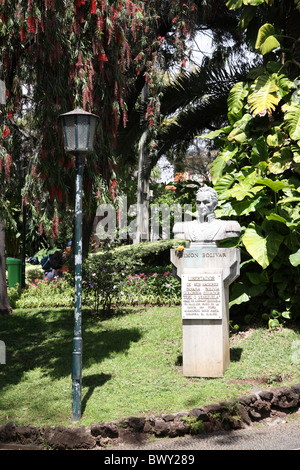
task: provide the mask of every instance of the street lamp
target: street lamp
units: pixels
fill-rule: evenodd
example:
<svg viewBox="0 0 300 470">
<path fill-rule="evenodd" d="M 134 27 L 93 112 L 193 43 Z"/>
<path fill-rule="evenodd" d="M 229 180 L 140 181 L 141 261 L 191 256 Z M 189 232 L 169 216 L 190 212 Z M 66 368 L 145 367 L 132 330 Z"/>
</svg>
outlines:
<svg viewBox="0 0 300 470">
<path fill-rule="evenodd" d="M 78 108 L 70 112 L 60 115 L 64 132 L 65 146 L 65 151 L 73 154 L 76 158 L 75 217 L 75 245 L 74 249 L 75 259 L 75 300 L 74 323 L 73 353 L 72 360 L 72 417 L 73 421 L 79 420 L 81 416 L 81 393 L 82 371 L 82 318 L 81 314 L 82 292 L 82 182 L 83 168 L 82 157 L 93 151 L 95 133 L 99 117 Z"/>
</svg>

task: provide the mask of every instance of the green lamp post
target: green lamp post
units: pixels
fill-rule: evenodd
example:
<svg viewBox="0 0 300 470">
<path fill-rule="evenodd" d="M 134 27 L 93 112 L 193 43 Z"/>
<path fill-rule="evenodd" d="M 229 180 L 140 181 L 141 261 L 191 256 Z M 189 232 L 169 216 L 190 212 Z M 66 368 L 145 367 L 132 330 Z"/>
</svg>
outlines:
<svg viewBox="0 0 300 470">
<path fill-rule="evenodd" d="M 82 316 L 81 312 L 82 294 L 82 186 L 83 164 L 83 157 L 93 151 L 95 133 L 99 117 L 78 108 L 70 112 L 60 115 L 63 128 L 65 143 L 65 151 L 75 155 L 76 161 L 75 224 L 75 245 L 74 249 L 75 259 L 75 300 L 74 323 L 73 353 L 72 358 L 72 418 L 74 422 L 81 418 L 81 393 L 82 371 Z"/>
</svg>

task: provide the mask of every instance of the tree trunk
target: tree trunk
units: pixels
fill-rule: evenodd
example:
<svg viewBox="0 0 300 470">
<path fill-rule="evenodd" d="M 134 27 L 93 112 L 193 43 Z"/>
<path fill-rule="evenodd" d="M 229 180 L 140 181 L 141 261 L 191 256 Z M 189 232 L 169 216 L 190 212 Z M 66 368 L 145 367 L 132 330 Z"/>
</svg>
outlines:
<svg viewBox="0 0 300 470">
<path fill-rule="evenodd" d="M 5 225 L 4 221 L 0 217 L 0 315 L 12 313 L 12 309 L 9 303 L 7 290 L 6 275 L 5 247 Z"/>
<path fill-rule="evenodd" d="M 149 225 L 149 155 L 147 147 L 147 130 L 142 135 L 139 145 L 139 158 L 138 177 L 137 200 L 137 227 L 136 236 L 132 243 L 137 244 L 144 240 L 149 240 L 150 236 Z M 144 105 L 147 103 L 149 94 L 148 85 L 145 84 L 142 95 L 142 101 Z"/>
</svg>

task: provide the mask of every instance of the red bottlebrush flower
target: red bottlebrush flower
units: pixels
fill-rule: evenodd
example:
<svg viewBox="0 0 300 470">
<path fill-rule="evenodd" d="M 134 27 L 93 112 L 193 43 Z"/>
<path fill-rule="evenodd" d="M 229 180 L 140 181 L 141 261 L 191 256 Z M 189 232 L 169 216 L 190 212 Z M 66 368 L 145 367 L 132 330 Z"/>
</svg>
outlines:
<svg viewBox="0 0 300 470">
<path fill-rule="evenodd" d="M 21 41 L 24 42 L 26 38 L 26 35 L 25 28 L 22 26 L 20 31 Z"/>
<path fill-rule="evenodd" d="M 82 67 L 83 63 L 82 59 L 82 55 L 81 51 L 79 51 L 78 56 L 78 60 L 76 64 L 77 67 Z"/>
<path fill-rule="evenodd" d="M 5 161 L 5 175 L 7 180 L 9 181 L 10 179 L 10 170 L 12 163 L 12 158 L 10 154 L 7 154 Z"/>
<path fill-rule="evenodd" d="M 126 128 L 128 120 L 128 117 L 127 112 L 125 109 L 123 112 L 123 124 L 124 128 Z"/>
<path fill-rule="evenodd" d="M 2 137 L 3 137 L 4 140 L 10 133 L 10 131 L 7 125 L 6 125 L 3 131 Z"/>
<path fill-rule="evenodd" d="M 12 110 L 8 110 L 8 117 L 11 121 L 13 119 L 13 115 Z"/>
<path fill-rule="evenodd" d="M 32 174 L 35 180 L 37 178 L 38 170 L 38 165 L 35 165 L 32 170 Z"/>
<path fill-rule="evenodd" d="M 30 33 L 34 33 L 35 31 L 35 25 L 34 18 L 30 15 L 29 14 L 28 21 L 28 28 Z"/>
<path fill-rule="evenodd" d="M 91 14 L 95 14 L 96 12 L 96 0 L 92 0 L 91 3 Z"/>
<path fill-rule="evenodd" d="M 109 189 L 111 196 L 112 200 L 114 201 L 116 196 L 115 192 L 115 188 L 112 186 L 111 185 Z"/>
<path fill-rule="evenodd" d="M 37 211 L 38 216 L 40 214 L 39 203 L 38 198 L 39 197 L 35 196 L 35 204 Z"/>
<path fill-rule="evenodd" d="M 105 0 L 101 0 L 101 10 L 102 12 L 106 11 L 107 7 L 106 1 Z"/>
</svg>

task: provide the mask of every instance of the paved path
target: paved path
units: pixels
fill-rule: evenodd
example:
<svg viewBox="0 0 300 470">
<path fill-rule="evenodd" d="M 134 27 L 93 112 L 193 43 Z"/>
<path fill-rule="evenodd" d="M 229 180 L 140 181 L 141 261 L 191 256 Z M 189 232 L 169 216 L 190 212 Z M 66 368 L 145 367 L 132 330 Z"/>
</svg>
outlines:
<svg viewBox="0 0 300 470">
<path fill-rule="evenodd" d="M 160 451 L 181 451 L 188 450 L 191 452 L 201 450 L 296 450 L 300 450 L 300 418 L 295 420 L 268 425 L 263 424 L 240 430 L 195 436 L 190 436 L 182 438 L 165 439 L 137 446 L 122 445 L 113 448 L 120 451 L 125 450 L 155 450 L 156 454 Z"/>
</svg>

